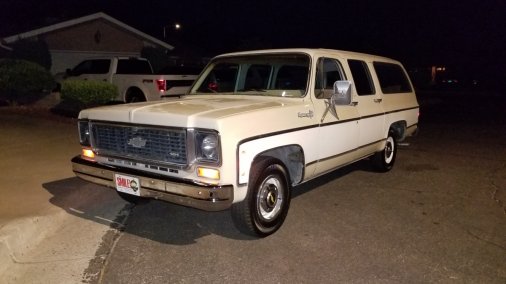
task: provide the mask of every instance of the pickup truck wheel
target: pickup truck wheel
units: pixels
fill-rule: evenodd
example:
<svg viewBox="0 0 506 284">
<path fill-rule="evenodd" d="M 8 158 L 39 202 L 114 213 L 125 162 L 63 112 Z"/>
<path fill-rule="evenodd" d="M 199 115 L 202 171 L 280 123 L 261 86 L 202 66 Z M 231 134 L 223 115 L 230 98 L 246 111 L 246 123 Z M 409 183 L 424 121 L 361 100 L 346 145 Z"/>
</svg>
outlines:
<svg viewBox="0 0 506 284">
<path fill-rule="evenodd" d="M 288 176 L 285 169 L 277 160 L 271 159 L 264 159 L 253 166 L 247 195 L 244 201 L 237 203 L 232 206 L 232 217 L 236 226 L 241 232 L 258 237 L 265 237 L 277 231 L 283 223 L 287 214 L 290 202 L 290 190 L 288 180 Z"/>
<path fill-rule="evenodd" d="M 136 196 L 122 192 L 118 192 L 117 190 L 118 195 L 124 200 L 130 203 L 135 204 L 141 204 L 146 203 L 150 200 L 149 199 L 137 196 Z"/>
<path fill-rule="evenodd" d="M 135 90 L 129 90 L 126 96 L 126 103 L 144 102 L 146 99 L 142 91 L 134 89 Z"/>
<path fill-rule="evenodd" d="M 385 147 L 382 151 L 375 153 L 372 159 L 373 165 L 376 170 L 380 172 L 386 172 L 392 169 L 396 158 L 397 148 L 396 140 L 394 136 L 393 132 L 389 132 L 385 145 Z"/>
</svg>

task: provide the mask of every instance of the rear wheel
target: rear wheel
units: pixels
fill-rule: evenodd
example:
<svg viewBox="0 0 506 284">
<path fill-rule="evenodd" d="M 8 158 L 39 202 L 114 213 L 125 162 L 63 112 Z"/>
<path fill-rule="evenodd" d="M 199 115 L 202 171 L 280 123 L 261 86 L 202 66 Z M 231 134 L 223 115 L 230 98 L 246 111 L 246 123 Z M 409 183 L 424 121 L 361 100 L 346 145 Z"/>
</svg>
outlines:
<svg viewBox="0 0 506 284">
<path fill-rule="evenodd" d="M 393 131 L 390 131 L 386 140 L 384 149 L 382 151 L 375 153 L 372 158 L 372 162 L 375 169 L 380 172 L 385 172 L 390 171 L 393 167 L 396 158 L 397 148 L 396 140 Z"/>
<path fill-rule="evenodd" d="M 142 91 L 138 89 L 132 89 L 128 91 L 126 96 L 125 97 L 125 102 L 128 103 L 142 102 L 146 101 L 146 99 Z"/>
<path fill-rule="evenodd" d="M 263 158 L 259 162 L 255 163 L 252 169 L 248 191 L 246 198 L 241 202 L 232 205 L 232 217 L 236 226 L 241 232 L 258 237 L 265 237 L 275 232 L 280 228 L 284 221 L 288 212 L 290 201 L 290 189 L 288 181 L 288 175 L 285 169 L 278 160 L 267 158 Z"/>
</svg>

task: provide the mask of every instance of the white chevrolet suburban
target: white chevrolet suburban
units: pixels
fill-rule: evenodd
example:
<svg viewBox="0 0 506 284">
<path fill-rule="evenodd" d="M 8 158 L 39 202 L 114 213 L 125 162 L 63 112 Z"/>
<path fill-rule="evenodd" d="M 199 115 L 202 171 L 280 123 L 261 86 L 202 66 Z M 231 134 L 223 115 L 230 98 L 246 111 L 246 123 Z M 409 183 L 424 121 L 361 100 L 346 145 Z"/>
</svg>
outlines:
<svg viewBox="0 0 506 284">
<path fill-rule="evenodd" d="M 163 74 L 154 74 L 150 63 L 146 58 L 128 57 L 102 57 L 98 58 L 90 58 L 81 62 L 72 69 L 68 69 L 63 77 L 56 81 L 62 81 L 63 79 L 104 81 L 116 85 L 118 89 L 118 95 L 117 100 L 129 103 L 134 102 L 150 101 L 159 100 L 166 97 L 177 96 L 182 96 L 187 92 L 197 77 L 199 71 L 188 68 L 182 69 L 174 68 L 170 69 L 171 73 Z M 173 70 L 192 70 L 192 73 L 181 73 Z"/>
<path fill-rule="evenodd" d="M 78 127 L 82 153 L 71 160 L 76 176 L 91 182 L 115 188 L 120 196 L 131 202 L 152 198 L 210 211 L 230 209 L 236 227 L 245 233 L 261 237 L 268 236 L 280 228 L 288 212 L 293 187 L 333 170 L 368 157 L 375 168 L 383 172 L 389 171 L 395 163 L 398 142 L 415 133 L 417 129 L 419 108 L 413 87 L 402 65 L 395 60 L 366 54 L 324 49 L 281 49 L 244 52 L 220 55 L 211 60 L 185 97 L 161 102 L 109 106 L 84 110 L 79 115 Z"/>
</svg>

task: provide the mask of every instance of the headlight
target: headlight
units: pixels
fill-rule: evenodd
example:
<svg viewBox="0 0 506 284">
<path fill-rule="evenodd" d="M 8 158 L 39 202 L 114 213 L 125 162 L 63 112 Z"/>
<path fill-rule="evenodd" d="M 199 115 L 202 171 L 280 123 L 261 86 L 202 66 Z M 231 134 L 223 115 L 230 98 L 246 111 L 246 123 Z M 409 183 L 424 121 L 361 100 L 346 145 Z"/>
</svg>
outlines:
<svg viewBox="0 0 506 284">
<path fill-rule="evenodd" d="M 86 121 L 82 120 L 84 121 L 79 121 L 78 124 L 79 136 L 80 144 L 84 146 L 91 146 L 90 141 L 90 128 L 89 121 Z"/>
<path fill-rule="evenodd" d="M 220 159 L 220 145 L 218 136 L 216 133 L 202 132 L 198 132 L 196 135 L 196 157 L 199 162 L 219 163 Z"/>
</svg>

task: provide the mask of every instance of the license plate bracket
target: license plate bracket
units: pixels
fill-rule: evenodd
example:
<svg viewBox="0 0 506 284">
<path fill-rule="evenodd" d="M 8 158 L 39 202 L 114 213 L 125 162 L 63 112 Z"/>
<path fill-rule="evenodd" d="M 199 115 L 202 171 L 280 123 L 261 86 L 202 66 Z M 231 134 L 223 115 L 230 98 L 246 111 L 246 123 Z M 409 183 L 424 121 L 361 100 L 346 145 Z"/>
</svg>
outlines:
<svg viewBox="0 0 506 284">
<path fill-rule="evenodd" d="M 120 174 L 115 174 L 115 181 L 116 189 L 117 191 L 137 196 L 140 196 L 140 187 L 141 189 L 139 178 Z"/>
</svg>

